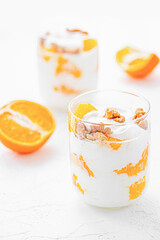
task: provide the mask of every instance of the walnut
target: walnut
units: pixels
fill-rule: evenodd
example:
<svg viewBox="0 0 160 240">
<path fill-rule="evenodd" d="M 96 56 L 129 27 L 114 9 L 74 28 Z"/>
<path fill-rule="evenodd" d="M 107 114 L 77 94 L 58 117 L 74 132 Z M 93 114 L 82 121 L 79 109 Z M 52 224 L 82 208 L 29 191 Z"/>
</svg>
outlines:
<svg viewBox="0 0 160 240">
<path fill-rule="evenodd" d="M 143 109 L 144 108 L 137 108 L 135 112 L 135 115 L 133 116 L 133 120 L 138 118 L 142 117 L 145 113 Z"/>
<path fill-rule="evenodd" d="M 106 126 L 102 123 L 99 125 L 91 125 L 91 128 L 90 133 L 100 132 L 106 134 L 111 134 L 112 132 L 110 127 L 104 127 Z"/>
<path fill-rule="evenodd" d="M 123 116 L 122 116 L 112 119 L 117 122 L 121 123 L 125 122 L 125 117 Z"/>
<path fill-rule="evenodd" d="M 80 137 L 82 139 L 86 138 L 86 136 L 87 132 L 86 127 L 83 123 L 79 122 L 77 122 L 76 125 L 76 129 L 77 133 Z"/>
<path fill-rule="evenodd" d="M 141 121 L 137 124 L 142 128 L 145 129 L 149 128 L 148 127 L 148 121 L 145 119 Z"/>
<path fill-rule="evenodd" d="M 106 108 L 108 109 L 105 111 L 105 113 L 104 117 L 109 118 L 107 119 L 112 119 L 117 122 L 121 123 L 125 122 L 125 117 L 120 115 L 121 114 L 113 109 Z"/>
<path fill-rule="evenodd" d="M 102 133 L 100 132 L 97 132 L 89 134 L 86 135 L 87 139 L 92 140 L 92 141 L 99 140 L 103 141 L 106 140 L 106 136 Z"/>
</svg>

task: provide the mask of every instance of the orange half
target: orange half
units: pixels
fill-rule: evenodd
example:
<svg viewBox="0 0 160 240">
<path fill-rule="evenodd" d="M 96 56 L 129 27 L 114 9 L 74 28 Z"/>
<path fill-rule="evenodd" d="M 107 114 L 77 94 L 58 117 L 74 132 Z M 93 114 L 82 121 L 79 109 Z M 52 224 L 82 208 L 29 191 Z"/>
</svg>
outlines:
<svg viewBox="0 0 160 240">
<path fill-rule="evenodd" d="M 10 103 L 3 107 L 0 111 L 0 140 L 5 146 L 14 151 L 20 153 L 30 153 L 35 151 L 39 149 L 49 138 L 52 134 L 55 128 L 55 121 L 51 113 L 48 109 L 41 105 L 34 102 L 23 100 L 18 100 Z"/>
<path fill-rule="evenodd" d="M 158 56 L 152 53 L 147 53 L 134 49 L 130 47 L 126 47 L 117 52 L 116 56 L 116 60 L 120 67 L 128 74 L 132 77 L 137 78 L 142 78 L 146 77 L 149 73 L 151 73 L 154 68 L 156 67 L 159 62 L 159 60 Z"/>
</svg>

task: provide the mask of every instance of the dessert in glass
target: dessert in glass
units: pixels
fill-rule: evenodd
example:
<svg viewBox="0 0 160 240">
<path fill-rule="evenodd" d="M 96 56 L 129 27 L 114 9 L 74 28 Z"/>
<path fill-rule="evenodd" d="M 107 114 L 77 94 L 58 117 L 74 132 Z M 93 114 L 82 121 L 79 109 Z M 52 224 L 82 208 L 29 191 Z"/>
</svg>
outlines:
<svg viewBox="0 0 160 240">
<path fill-rule="evenodd" d="M 63 110 L 67 110 L 68 105 L 71 99 L 79 94 L 89 90 L 95 89 L 97 84 L 98 55 L 98 44 L 96 39 L 90 36 L 87 32 L 77 29 L 59 29 L 58 32 L 48 32 L 41 37 L 39 42 L 38 55 L 38 63 L 39 77 L 41 92 L 43 96 L 46 101 L 47 105 Z"/>
<path fill-rule="evenodd" d="M 148 182 L 149 159 L 150 125 L 150 104 L 144 97 L 134 94 L 121 91 L 109 90 L 101 90 L 99 91 L 91 91 L 80 95 L 72 100 L 69 106 L 69 124 L 70 146 L 70 159 L 72 179 L 75 190 L 84 201 L 92 205 L 102 207 L 119 207 L 126 206 L 134 202 L 142 196 Z"/>
</svg>

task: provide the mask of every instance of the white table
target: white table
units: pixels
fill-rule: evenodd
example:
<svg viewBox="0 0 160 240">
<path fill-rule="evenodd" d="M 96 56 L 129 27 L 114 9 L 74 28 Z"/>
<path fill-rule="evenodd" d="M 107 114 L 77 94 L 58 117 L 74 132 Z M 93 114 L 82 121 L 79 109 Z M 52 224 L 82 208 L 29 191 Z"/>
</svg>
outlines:
<svg viewBox="0 0 160 240">
<path fill-rule="evenodd" d="M 112 19 L 105 16 L 105 8 L 93 4 L 91 19 L 95 21 L 92 15 L 96 14 L 96 23 L 99 27 L 100 57 L 99 88 L 115 88 L 142 93 L 150 100 L 152 108 L 152 135 L 151 158 L 151 177 L 148 189 L 144 197 L 133 206 L 116 210 L 99 209 L 87 205 L 79 200 L 72 188 L 69 167 L 68 137 L 67 128 L 67 114 L 54 112 L 57 123 L 56 131 L 44 147 L 35 153 L 27 155 L 20 155 L 13 152 L 0 145 L 0 239 L 5 240 L 94 240 L 122 240 L 126 239 L 133 240 L 160 240 L 160 234 L 160 126 L 160 67 L 149 77 L 153 80 L 149 82 L 130 82 L 115 63 L 115 54 L 117 50 L 125 45 L 138 46 L 143 49 L 160 51 L 160 37 L 157 33 L 159 22 L 146 16 L 150 13 L 150 7 L 146 5 L 147 9 L 144 15 L 144 19 L 140 18 L 141 13 L 138 9 L 138 19 L 127 14 L 127 18 L 121 19 L 120 15 L 125 13 L 126 9 L 122 9 L 117 18 Z M 3 11 L 0 18 L 2 27 L 0 42 L 0 105 L 2 106 L 12 100 L 17 99 L 27 99 L 44 103 L 39 93 L 36 63 L 36 44 L 37 30 L 42 22 L 42 15 L 52 17 L 56 6 L 56 17 L 58 17 L 60 2 L 44 1 L 27 1 L 24 5 L 23 1 L 10 1 L 9 9 L 7 1 L 3 4 L 10 17 L 8 19 Z M 72 14 L 72 10 L 65 4 L 68 13 Z M 109 1 L 112 6 L 112 13 L 115 5 Z M 61 11 L 66 17 L 65 9 Z M 83 6 L 79 6 L 79 10 L 83 10 Z M 121 10 L 116 8 L 116 14 Z M 84 11 L 85 18 L 88 12 Z M 17 6 L 21 7 L 19 12 Z M 74 1 L 69 2 L 75 5 Z M 111 16 L 107 8 L 107 13 Z M 137 8 L 133 6 L 134 11 Z"/>
</svg>

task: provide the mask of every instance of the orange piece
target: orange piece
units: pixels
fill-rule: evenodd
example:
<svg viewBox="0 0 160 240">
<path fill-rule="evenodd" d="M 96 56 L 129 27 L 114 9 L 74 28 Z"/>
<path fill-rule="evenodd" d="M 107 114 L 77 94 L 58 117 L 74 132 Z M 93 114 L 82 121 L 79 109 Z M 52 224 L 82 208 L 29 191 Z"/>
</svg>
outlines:
<svg viewBox="0 0 160 240">
<path fill-rule="evenodd" d="M 49 56 L 45 56 L 44 54 L 43 58 L 45 61 L 49 61 L 51 57 Z"/>
<path fill-rule="evenodd" d="M 133 184 L 129 187 L 129 200 L 133 200 L 139 197 L 142 193 L 145 187 L 145 175 L 143 178 Z"/>
<path fill-rule="evenodd" d="M 90 178 L 90 176 L 94 177 L 94 175 L 93 171 L 89 168 L 84 159 L 82 155 L 81 154 L 78 158 L 77 154 L 73 153 L 73 156 L 72 154 L 71 158 L 74 164 L 80 167 L 81 169 L 86 170 L 89 176 Z"/>
<path fill-rule="evenodd" d="M 122 174 L 126 173 L 129 177 L 132 176 L 137 175 L 139 172 L 144 171 L 147 163 L 148 155 L 148 150 L 149 146 L 147 146 L 147 147 L 142 154 L 142 158 L 139 161 L 135 166 L 130 163 L 125 167 L 119 170 L 114 170 L 114 172 L 118 174 Z"/>
<path fill-rule="evenodd" d="M 94 106 L 89 103 L 82 103 L 81 105 L 80 103 L 74 113 L 74 116 L 76 117 L 71 117 L 70 114 L 68 119 L 69 127 L 69 131 L 72 132 L 76 132 L 76 125 L 77 121 L 80 121 L 76 118 L 78 118 L 82 119 L 84 115 L 93 110 L 94 110 L 98 111 L 97 110 Z"/>
<path fill-rule="evenodd" d="M 113 150 L 117 150 L 121 147 L 122 143 L 120 142 L 123 141 L 117 138 L 114 138 L 110 136 L 109 137 L 106 133 L 105 137 L 106 135 L 107 141 L 111 141 L 111 143 L 109 143 L 109 145 Z"/>
<path fill-rule="evenodd" d="M 84 195 L 84 191 L 81 187 L 79 183 L 77 181 L 78 179 L 76 175 L 74 173 L 73 175 L 73 184 L 80 190 L 83 195 Z"/>
<path fill-rule="evenodd" d="M 21 153 L 30 153 L 35 151 L 39 149 L 49 138 L 53 132 L 55 128 L 55 121 L 52 115 L 48 109 L 41 105 L 34 102 L 23 100 L 18 100 L 12 102 L 5 106 L 0 110 L 0 139 L 3 144 L 7 147 L 16 152 Z"/>
<path fill-rule="evenodd" d="M 88 175 L 94 177 L 94 174 L 90 169 L 86 163 L 82 155 L 81 156 L 80 154 L 79 159 L 82 163 L 84 168 L 85 168 L 88 173 Z"/>
<path fill-rule="evenodd" d="M 72 89 L 74 88 L 67 87 L 67 86 L 63 84 L 64 85 L 62 85 L 59 87 L 55 87 L 53 88 L 55 92 L 56 90 L 58 93 L 58 91 L 63 93 L 67 95 L 75 94 L 79 94 L 82 92 L 80 91 Z"/>
<path fill-rule="evenodd" d="M 92 104 L 88 103 L 81 103 L 83 104 L 79 104 L 74 114 L 75 116 L 81 119 L 85 116 L 83 115 L 85 115 L 91 111 L 95 110 L 96 112 L 97 110 Z"/>
<path fill-rule="evenodd" d="M 120 67 L 128 74 L 132 77 L 135 78 L 142 78 L 146 77 L 149 73 L 151 73 L 154 68 L 156 67 L 159 62 L 159 60 L 158 56 L 152 53 L 148 53 L 142 52 L 138 50 L 134 49 L 130 47 L 125 47 L 125 48 L 117 52 L 116 56 L 116 60 Z"/>
<path fill-rule="evenodd" d="M 71 122 L 72 116 L 71 118 L 71 113 L 69 111 L 68 116 L 68 128 L 69 132 L 72 132 L 73 131 L 71 126 Z"/>
<path fill-rule="evenodd" d="M 93 39 L 85 39 L 83 43 L 84 44 L 83 49 L 83 51 L 89 51 L 98 45 L 97 40 Z"/>
<path fill-rule="evenodd" d="M 76 78 L 80 78 L 81 76 L 81 72 L 77 67 L 77 66 L 67 59 L 66 59 L 61 56 L 59 56 L 57 60 L 58 66 L 57 64 L 56 70 L 56 74 L 58 75 L 63 72 L 65 72 L 72 75 Z"/>
</svg>

